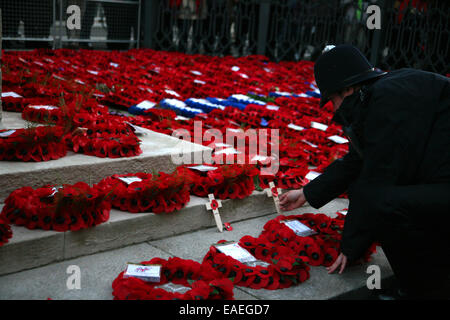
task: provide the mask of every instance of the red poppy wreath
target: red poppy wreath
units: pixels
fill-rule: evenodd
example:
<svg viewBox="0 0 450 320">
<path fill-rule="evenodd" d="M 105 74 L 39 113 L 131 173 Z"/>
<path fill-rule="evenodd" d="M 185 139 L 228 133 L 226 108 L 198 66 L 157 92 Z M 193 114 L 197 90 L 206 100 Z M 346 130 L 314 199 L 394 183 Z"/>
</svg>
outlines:
<svg viewBox="0 0 450 320">
<path fill-rule="evenodd" d="M 68 144 L 71 149 L 75 152 L 83 153 L 87 155 L 91 155 L 104 158 L 105 157 L 115 158 L 124 157 L 130 157 L 139 155 L 143 152 L 140 147 L 140 140 L 136 137 L 134 133 L 130 132 L 126 135 L 121 133 L 117 133 L 117 130 L 113 128 L 108 129 L 90 128 L 76 132 Z"/>
<path fill-rule="evenodd" d="M 69 230 L 74 231 L 95 226 L 108 220 L 111 207 L 109 201 L 104 201 L 105 195 L 96 188 L 92 188 L 84 182 L 79 182 L 73 185 L 51 186 L 46 186 L 36 189 L 29 187 L 23 187 L 12 192 L 5 201 L 5 204 L 0 215 L 6 222 L 32 229 L 38 228 L 46 230 L 65 231 Z"/>
<path fill-rule="evenodd" d="M 261 237 L 266 238 L 271 244 L 278 245 L 287 246 L 300 256 L 308 258 L 308 263 L 312 266 L 331 266 L 338 256 L 340 251 L 340 245 L 344 223 L 344 216 L 338 213 L 338 217 L 331 218 L 324 214 L 319 213 L 315 214 L 311 213 L 304 213 L 306 214 L 288 216 L 280 215 L 265 224 Z M 284 222 L 288 221 L 297 221 L 313 231 L 315 234 L 304 236 L 299 235 L 290 227 Z M 367 262 L 370 258 L 370 255 L 375 252 L 375 244 L 366 253 L 364 258 Z"/>
<path fill-rule="evenodd" d="M 233 291 L 233 285 L 231 281 L 227 279 L 220 279 L 220 274 L 208 265 L 202 264 L 192 260 L 187 260 L 176 257 L 166 260 L 159 258 L 154 258 L 149 261 L 141 262 L 142 265 L 149 265 L 154 264 L 161 265 L 161 276 L 160 281 L 155 283 L 146 281 L 133 277 L 124 277 L 125 271 L 121 272 L 112 284 L 114 300 L 172 300 L 176 299 L 183 300 L 217 300 L 221 299 L 230 300 L 234 300 Z M 162 286 L 170 282 L 187 287 L 189 289 L 184 293 L 166 291 Z"/>
<path fill-rule="evenodd" d="M 5 111 L 16 112 L 22 112 L 22 111 L 28 103 L 23 97 L 13 92 L 8 92 L 10 93 L 3 93 L 7 96 L 2 95 L 2 106 Z"/>
<path fill-rule="evenodd" d="M 12 236 L 12 234 L 11 227 L 5 222 L 0 218 L 0 246 L 1 246 L 7 243 Z"/>
<path fill-rule="evenodd" d="M 189 180 L 185 176 L 178 173 L 168 174 L 161 172 L 159 174 L 135 173 L 120 175 L 114 175 L 104 179 L 97 184 L 97 187 L 105 193 L 111 201 L 112 206 L 121 210 L 136 213 L 141 212 L 168 213 L 182 208 L 190 201 L 189 184 Z"/>
<path fill-rule="evenodd" d="M 54 124 L 63 125 L 64 123 L 64 111 L 60 107 L 48 105 L 29 105 L 23 108 L 22 114 L 22 118 L 28 121 L 48 124 L 50 123 Z"/>
<path fill-rule="evenodd" d="M 54 160 L 65 156 L 67 152 L 66 143 L 66 136 L 64 136 L 64 128 L 57 126 L 39 126 L 39 127 L 23 129 L 4 130 L 0 130 L 0 160 L 4 160 L 9 161 L 13 160 L 26 161 L 43 161 Z"/>
<path fill-rule="evenodd" d="M 189 176 L 192 182 L 191 187 L 191 193 L 200 197 L 205 197 L 209 194 L 213 193 L 215 197 L 223 200 L 226 199 L 242 199 L 249 196 L 255 189 L 253 177 L 257 175 L 258 171 L 254 165 L 246 165 L 233 164 L 229 165 L 207 165 L 211 170 L 203 171 L 191 168 L 198 166 L 192 165 L 179 166 L 176 171 L 183 172 L 184 175 Z"/>
<path fill-rule="evenodd" d="M 275 246 L 266 241 L 246 236 L 241 239 L 238 244 L 240 248 L 250 248 L 249 252 L 254 259 L 242 262 L 220 251 L 220 244 L 228 244 L 226 240 L 221 240 L 215 245 L 211 246 L 208 252 L 203 259 L 203 264 L 208 264 L 221 273 L 223 277 L 230 279 L 236 285 L 248 287 L 255 289 L 266 289 L 273 290 L 285 288 L 306 281 L 309 277 L 309 268 L 305 263 L 306 259 L 295 254 L 289 248 L 280 246 Z"/>
</svg>

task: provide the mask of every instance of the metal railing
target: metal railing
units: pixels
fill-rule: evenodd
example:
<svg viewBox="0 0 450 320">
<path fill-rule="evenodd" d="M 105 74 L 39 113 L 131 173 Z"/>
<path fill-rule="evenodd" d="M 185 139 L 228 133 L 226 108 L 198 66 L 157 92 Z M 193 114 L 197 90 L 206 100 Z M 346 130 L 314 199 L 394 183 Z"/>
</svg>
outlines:
<svg viewBox="0 0 450 320">
<path fill-rule="evenodd" d="M 264 54 L 274 61 L 287 60 L 315 60 L 326 44 L 347 43 L 354 44 L 362 50 L 374 65 L 387 70 L 405 67 L 413 67 L 445 74 L 450 73 L 448 60 L 449 46 L 450 1 L 441 0 L 201 0 L 149 0 L 145 2 L 144 40 L 143 45 L 154 49 L 216 55 L 231 55 Z M 381 30 L 367 28 L 367 9 L 368 5 L 378 5 L 381 10 Z"/>
<path fill-rule="evenodd" d="M 55 48 L 68 47 L 91 47 L 101 49 L 125 49 L 142 46 L 155 49 L 214 55 L 230 55 L 239 56 L 253 54 L 267 55 L 272 61 L 291 60 L 315 60 L 326 44 L 351 43 L 360 48 L 374 65 L 386 70 L 408 67 L 412 67 L 445 74 L 450 74 L 449 60 L 449 45 L 450 1 L 446 0 L 143 0 L 0 0 L 0 7 L 3 13 L 3 48 L 8 49 L 47 47 Z M 68 30 L 66 26 L 67 14 L 65 10 L 71 4 L 77 4 L 81 10 L 81 30 Z M 366 10 L 369 5 L 378 5 L 381 10 L 381 29 L 370 30 L 366 24 L 368 16 Z"/>
<path fill-rule="evenodd" d="M 121 0 L 0 0 L 0 7 L 3 13 L 3 45 L 5 49 L 39 48 L 41 47 L 54 48 L 70 47 L 122 49 L 127 49 L 131 47 L 139 47 L 141 7 L 141 1 Z M 69 15 L 66 10 L 70 5 L 76 5 L 80 10 L 80 27 L 70 31 L 66 23 Z"/>
</svg>

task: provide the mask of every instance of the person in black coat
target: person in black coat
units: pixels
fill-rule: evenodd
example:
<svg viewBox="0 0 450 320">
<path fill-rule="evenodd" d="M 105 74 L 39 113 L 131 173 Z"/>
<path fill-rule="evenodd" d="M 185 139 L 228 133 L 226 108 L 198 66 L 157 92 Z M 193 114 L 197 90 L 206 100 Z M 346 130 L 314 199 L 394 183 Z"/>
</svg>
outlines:
<svg viewBox="0 0 450 320">
<path fill-rule="evenodd" d="M 411 69 L 400 69 L 386 73 L 372 67 L 359 50 L 352 46 L 340 45 L 322 54 L 316 62 L 314 71 L 317 84 L 322 93 L 321 106 L 331 100 L 335 111 L 333 120 L 341 124 L 350 141 L 349 153 L 329 165 L 322 175 L 308 183 L 303 189 L 290 191 L 279 197 L 282 210 L 291 210 L 301 206 L 306 202 L 318 209 L 347 190 L 349 197 L 349 208 L 345 222 L 340 254 L 332 266 L 328 268 L 329 274 L 338 269 L 341 274 L 348 263 L 358 260 L 373 242 L 380 243 L 400 286 L 402 295 L 396 298 L 450 298 L 450 199 L 450 82 L 448 78 L 434 73 Z"/>
</svg>

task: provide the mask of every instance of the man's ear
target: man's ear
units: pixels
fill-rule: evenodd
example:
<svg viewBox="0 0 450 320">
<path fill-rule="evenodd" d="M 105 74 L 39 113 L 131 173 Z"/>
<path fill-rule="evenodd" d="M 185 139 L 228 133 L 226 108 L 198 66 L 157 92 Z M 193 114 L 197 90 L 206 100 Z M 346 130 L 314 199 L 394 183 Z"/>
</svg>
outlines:
<svg viewBox="0 0 450 320">
<path fill-rule="evenodd" d="M 356 90 L 352 87 L 347 87 L 349 88 L 345 88 L 342 92 L 342 96 L 344 97 L 352 95 L 355 91 Z"/>
</svg>

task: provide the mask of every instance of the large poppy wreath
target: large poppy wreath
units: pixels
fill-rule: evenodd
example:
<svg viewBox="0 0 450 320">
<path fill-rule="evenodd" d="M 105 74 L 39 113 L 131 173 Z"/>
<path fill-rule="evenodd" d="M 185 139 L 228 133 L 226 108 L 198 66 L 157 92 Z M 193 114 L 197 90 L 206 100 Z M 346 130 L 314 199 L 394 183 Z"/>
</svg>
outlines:
<svg viewBox="0 0 450 320">
<path fill-rule="evenodd" d="M 221 299 L 230 300 L 234 299 L 233 292 L 233 285 L 231 281 L 225 278 L 220 279 L 220 274 L 208 265 L 202 264 L 192 260 L 187 260 L 175 257 L 166 260 L 159 258 L 154 258 L 149 261 L 141 262 L 142 265 L 149 265 L 154 264 L 161 265 L 161 276 L 160 281 L 156 283 L 143 281 L 143 280 L 133 277 L 124 278 L 125 271 L 121 272 L 112 284 L 114 300 L 172 300 L 176 299 L 183 300 L 216 300 Z M 170 282 L 190 288 L 187 292 L 183 293 L 177 292 L 170 292 L 158 287 Z"/>
<path fill-rule="evenodd" d="M 59 107 L 55 106 L 43 105 L 29 105 L 23 108 L 22 114 L 22 118 L 28 121 L 49 124 L 49 123 L 61 125 L 64 125 L 64 114 L 63 110 Z"/>
<path fill-rule="evenodd" d="M 23 187 L 12 192 L 5 201 L 5 204 L 0 215 L 0 219 L 4 219 L 8 223 L 26 227 L 30 229 L 40 228 L 45 230 L 66 231 L 70 230 L 73 231 L 94 226 L 107 221 L 109 217 L 111 206 L 109 202 L 105 200 L 105 195 L 96 188 L 92 188 L 84 182 L 79 182 L 73 185 L 51 186 L 46 186 L 36 189 L 29 187 Z"/>
<path fill-rule="evenodd" d="M 124 130 L 125 124 L 114 124 L 102 123 L 85 129 L 74 134 L 69 143 L 69 147 L 75 152 L 83 153 L 87 155 L 91 155 L 104 158 L 105 157 L 115 158 L 124 157 L 130 157 L 139 155 L 143 152 L 140 147 L 140 141 L 135 134 L 127 129 Z M 85 119 L 76 118 L 76 121 L 81 124 Z"/>
<path fill-rule="evenodd" d="M 206 197 L 207 195 L 212 193 L 217 199 L 242 199 L 249 196 L 255 189 L 253 177 L 257 175 L 258 171 L 254 165 L 246 165 L 232 164 L 230 165 L 207 165 L 217 169 L 205 172 L 191 169 L 187 169 L 193 165 L 177 167 L 177 171 L 181 172 L 185 175 L 191 177 L 191 193 L 200 197 Z"/>
<path fill-rule="evenodd" d="M 66 143 L 66 136 L 64 134 L 64 128 L 57 126 L 38 126 L 40 127 L 22 129 L 4 130 L 0 130 L 0 160 L 8 160 L 6 161 L 16 160 L 28 162 L 29 161 L 43 161 L 54 160 L 65 156 L 67 152 Z"/>
<path fill-rule="evenodd" d="M 139 173 L 132 173 L 121 175 L 114 175 L 104 179 L 97 184 L 96 186 L 109 196 L 112 206 L 121 210 L 136 213 L 141 212 L 168 213 L 182 208 L 190 201 L 189 182 L 188 178 L 176 172 L 172 174 L 168 174 L 161 172 L 157 174 Z"/>
<path fill-rule="evenodd" d="M 306 259 L 295 254 L 293 251 L 286 247 L 272 245 L 262 239 L 256 239 L 249 236 L 245 236 L 239 241 L 239 245 L 244 248 L 248 248 L 250 253 L 257 259 L 263 262 L 263 264 L 259 263 L 253 266 L 241 262 L 223 253 L 215 246 L 211 246 L 208 252 L 203 259 L 203 264 L 208 264 L 221 273 L 223 277 L 230 279 L 236 285 L 248 287 L 255 289 L 266 289 L 273 290 L 285 288 L 306 281 L 309 277 L 309 268 L 305 263 Z M 216 244 L 222 244 L 228 241 L 222 240 Z"/>
<path fill-rule="evenodd" d="M 294 251 L 298 255 L 308 258 L 308 263 L 312 266 L 331 266 L 339 254 L 345 216 L 338 212 L 337 218 L 332 218 L 324 214 L 320 213 L 315 214 L 309 213 L 288 216 L 280 215 L 265 224 L 261 237 L 266 238 L 269 243 L 276 245 L 286 246 Z M 287 220 L 297 220 L 311 229 L 317 234 L 306 236 L 299 236 L 283 222 Z M 364 257 L 367 262 L 370 258 L 371 254 L 376 251 L 376 243 L 369 248 Z"/>
</svg>

